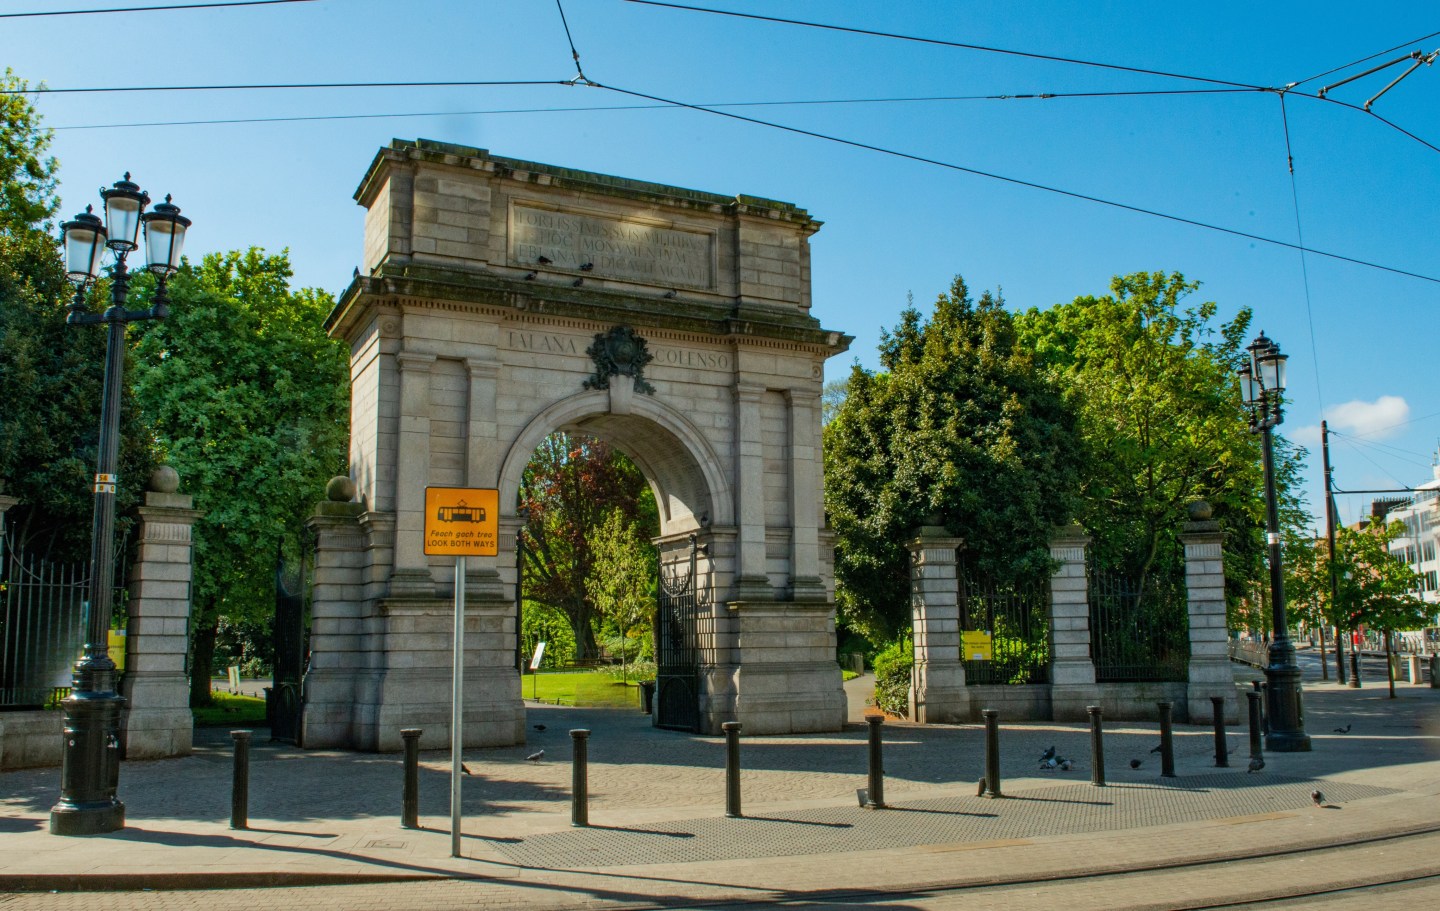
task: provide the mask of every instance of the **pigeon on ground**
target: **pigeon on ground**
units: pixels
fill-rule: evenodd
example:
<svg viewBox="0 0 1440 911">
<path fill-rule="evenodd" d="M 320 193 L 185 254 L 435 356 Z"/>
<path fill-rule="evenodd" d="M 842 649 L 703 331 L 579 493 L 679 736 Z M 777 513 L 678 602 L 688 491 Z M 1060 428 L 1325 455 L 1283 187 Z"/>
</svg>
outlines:
<svg viewBox="0 0 1440 911">
<path fill-rule="evenodd" d="M 1063 771 L 1071 771 L 1074 767 L 1074 762 L 1068 758 L 1060 760 L 1059 768 Z"/>
<path fill-rule="evenodd" d="M 537 276 L 536 272 L 532 270 L 527 272 L 523 277 L 525 281 L 531 281 L 535 280 Z"/>
<path fill-rule="evenodd" d="M 1248 772 L 1252 773 L 1260 771 L 1265 768 L 1265 762 L 1263 758 L 1259 757 L 1252 757 L 1248 766 Z"/>
<path fill-rule="evenodd" d="M 1353 722 L 1349 723 L 1342 728 L 1338 728 L 1334 729 L 1334 733 L 1341 734 L 1348 734 L 1353 726 Z"/>
<path fill-rule="evenodd" d="M 674 290 L 670 290 L 662 296 L 666 299 L 675 299 L 678 293 Z"/>
<path fill-rule="evenodd" d="M 579 266 L 580 271 L 590 272 L 594 269 L 594 262 L 585 262 Z"/>
<path fill-rule="evenodd" d="M 546 729 L 546 725 L 542 724 L 533 724 L 533 729 L 538 732 L 544 732 Z"/>
<path fill-rule="evenodd" d="M 542 760 L 545 754 L 545 750 L 542 749 L 525 757 L 527 761 L 539 763 Z"/>
<path fill-rule="evenodd" d="M 1056 759 L 1052 756 L 1051 758 L 1041 761 L 1039 767 L 1041 771 L 1054 771 L 1058 764 Z"/>
<path fill-rule="evenodd" d="M 1311 791 L 1312 802 L 1318 807 L 1324 807 L 1326 801 L 1323 794 L 1320 790 L 1316 789 Z"/>
<path fill-rule="evenodd" d="M 1052 745 L 1043 752 L 1039 758 L 1039 762 L 1042 764 L 1056 757 L 1056 747 Z"/>
<path fill-rule="evenodd" d="M 978 782 L 977 797 L 983 797 L 986 791 L 986 777 L 981 777 Z"/>
<path fill-rule="evenodd" d="M 537 256 L 536 262 L 542 265 L 548 265 L 552 263 L 551 259 L 543 255 Z"/>
<path fill-rule="evenodd" d="M 1129 764 L 1131 769 L 1139 769 L 1143 762 L 1139 759 L 1131 759 Z"/>
</svg>

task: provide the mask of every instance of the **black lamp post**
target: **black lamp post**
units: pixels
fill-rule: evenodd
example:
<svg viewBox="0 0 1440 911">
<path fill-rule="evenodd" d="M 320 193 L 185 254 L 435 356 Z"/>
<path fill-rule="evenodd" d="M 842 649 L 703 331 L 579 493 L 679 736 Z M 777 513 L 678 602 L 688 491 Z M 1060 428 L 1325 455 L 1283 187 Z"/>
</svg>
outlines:
<svg viewBox="0 0 1440 911">
<path fill-rule="evenodd" d="M 100 192 L 106 210 L 104 223 L 88 206 L 85 212 L 62 225 L 68 278 L 77 288 L 66 319 L 72 325 L 107 324 L 108 332 L 96 474 L 84 653 L 73 669 L 72 694 L 63 701 L 64 717 L 61 797 L 51 811 L 50 832 L 59 835 L 91 835 L 124 828 L 124 805 L 115 797 L 118 784 L 120 711 L 124 701 L 116 692 L 116 666 L 108 654 L 108 635 L 114 595 L 114 518 L 121 395 L 126 325 L 132 321 L 164 318 L 168 314 L 166 282 L 177 269 L 189 220 L 167 199 L 146 213 L 149 198 L 129 176 Z M 137 247 L 141 225 L 146 229 L 147 269 L 159 279 L 153 305 L 145 310 L 126 310 L 129 275 L 126 259 Z M 86 290 L 99 275 L 106 248 L 116 253 L 111 278 L 111 306 L 102 313 L 90 312 L 85 303 Z"/>
<path fill-rule="evenodd" d="M 1286 356 L 1263 332 L 1248 346 L 1251 362 L 1239 370 L 1242 392 L 1250 417 L 1251 432 L 1261 434 L 1267 514 L 1267 539 L 1270 570 L 1273 636 L 1268 650 L 1266 667 L 1268 732 L 1265 739 L 1265 748 L 1273 752 L 1298 752 L 1311 750 L 1311 740 L 1304 730 L 1300 669 L 1295 661 L 1295 651 L 1289 635 L 1285 604 L 1277 503 L 1275 486 L 1272 429 L 1283 422 L 1282 403 L 1286 377 Z"/>
</svg>

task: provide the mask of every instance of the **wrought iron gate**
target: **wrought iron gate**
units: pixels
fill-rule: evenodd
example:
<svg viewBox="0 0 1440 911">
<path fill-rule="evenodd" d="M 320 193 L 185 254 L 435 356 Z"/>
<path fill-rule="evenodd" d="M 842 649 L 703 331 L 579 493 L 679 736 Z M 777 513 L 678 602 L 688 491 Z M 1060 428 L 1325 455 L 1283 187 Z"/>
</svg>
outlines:
<svg viewBox="0 0 1440 911">
<path fill-rule="evenodd" d="M 55 706 L 70 693 L 71 670 L 83 651 L 88 619 L 89 578 L 85 564 L 60 564 L 20 553 L 9 539 L 0 539 L 0 711 Z M 123 579 L 128 567 L 127 534 L 118 543 L 117 577 Z M 102 603 L 112 603 L 108 597 Z"/>
<path fill-rule="evenodd" d="M 688 561 L 677 561 L 667 566 L 662 562 L 659 569 L 657 614 L 654 626 L 656 665 L 656 694 L 657 706 L 656 727 L 695 732 L 699 729 L 699 629 L 702 610 L 697 563 L 697 536 L 691 535 Z"/>
<path fill-rule="evenodd" d="M 288 566 L 282 551 L 277 557 L 276 576 L 275 617 L 272 632 L 272 643 L 274 648 L 273 683 L 267 699 L 267 712 L 272 740 L 298 743 L 301 712 L 301 685 L 307 661 L 305 611 L 311 580 L 309 570 L 313 552 L 308 545 L 312 543 L 302 539 L 299 561 L 293 569 Z"/>
<path fill-rule="evenodd" d="M 1049 648 L 1049 598 L 1048 579 L 1010 583 L 963 573 L 959 585 L 962 631 L 985 631 L 991 635 L 992 660 L 970 660 L 963 654 L 967 685 L 990 684 L 1035 684 L 1048 682 Z"/>
<path fill-rule="evenodd" d="M 1092 564 L 1088 568 L 1088 593 L 1090 614 L 1091 648 L 1097 682 L 1184 682 L 1188 676 L 1189 640 L 1188 610 L 1184 583 L 1179 579 L 1153 575 L 1137 581 L 1133 578 Z"/>
</svg>

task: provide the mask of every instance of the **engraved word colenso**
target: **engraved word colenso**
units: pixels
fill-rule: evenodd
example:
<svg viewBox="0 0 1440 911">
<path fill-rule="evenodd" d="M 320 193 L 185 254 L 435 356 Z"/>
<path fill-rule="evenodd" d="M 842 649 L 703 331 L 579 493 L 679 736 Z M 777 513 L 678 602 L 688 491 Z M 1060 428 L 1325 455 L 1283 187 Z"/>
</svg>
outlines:
<svg viewBox="0 0 1440 911">
<path fill-rule="evenodd" d="M 652 364 L 658 366 L 706 369 L 728 371 L 732 366 L 732 357 L 727 352 L 685 347 L 676 347 L 652 341 L 649 346 L 653 359 Z M 541 353 L 574 355 L 583 354 L 590 343 L 591 338 L 546 333 L 511 330 L 506 333 L 506 347 L 513 350 Z"/>
<path fill-rule="evenodd" d="M 656 284 L 714 288 L 714 236 L 709 233 L 680 230 L 633 220 L 539 208 L 516 203 L 512 206 L 509 250 L 511 261 L 518 265 L 535 263 L 542 257 L 563 268 L 576 269 L 590 262 L 597 277 L 612 277 Z"/>
</svg>

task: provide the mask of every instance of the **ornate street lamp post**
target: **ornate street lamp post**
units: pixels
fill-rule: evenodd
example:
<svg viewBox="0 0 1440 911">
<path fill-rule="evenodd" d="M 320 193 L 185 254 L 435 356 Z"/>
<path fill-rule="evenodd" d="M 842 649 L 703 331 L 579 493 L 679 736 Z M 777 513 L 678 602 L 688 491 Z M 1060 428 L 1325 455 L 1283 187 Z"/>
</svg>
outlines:
<svg viewBox="0 0 1440 911">
<path fill-rule="evenodd" d="M 1272 429 L 1283 422 L 1282 403 L 1286 377 L 1286 355 L 1262 332 L 1248 347 L 1251 362 L 1239 370 L 1243 398 L 1249 412 L 1251 433 L 1261 433 L 1267 514 L 1267 539 L 1270 570 L 1273 637 L 1268 650 L 1266 667 L 1268 732 L 1265 739 L 1265 749 L 1275 752 L 1298 752 L 1311 750 L 1311 740 L 1304 730 L 1300 670 L 1295 661 L 1295 651 L 1289 634 L 1285 603 L 1275 480 Z"/>
<path fill-rule="evenodd" d="M 71 695 L 63 701 L 64 717 L 61 796 L 51 812 L 50 831 L 58 835 L 91 835 L 124 828 L 124 805 L 115 797 L 118 784 L 120 711 L 124 700 L 116 693 L 116 666 L 108 654 L 108 634 L 114 599 L 114 517 L 119 441 L 120 404 L 127 324 L 132 321 L 164 318 L 168 312 L 166 282 L 177 270 L 189 220 L 167 199 L 146 213 L 149 198 L 129 176 L 100 192 L 106 210 L 104 223 L 88 206 L 85 212 L 62 225 L 68 278 L 77 288 L 66 319 L 72 325 L 107 324 L 108 332 L 96 474 L 84 652 L 73 671 Z M 138 233 L 144 224 L 148 270 L 159 279 L 153 305 L 145 310 L 126 310 L 129 275 L 126 257 L 138 247 Z M 85 304 L 86 290 L 98 278 L 106 248 L 116 253 L 111 278 L 111 306 L 102 313 L 91 312 Z"/>
</svg>

